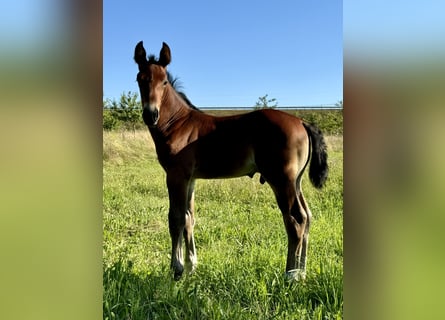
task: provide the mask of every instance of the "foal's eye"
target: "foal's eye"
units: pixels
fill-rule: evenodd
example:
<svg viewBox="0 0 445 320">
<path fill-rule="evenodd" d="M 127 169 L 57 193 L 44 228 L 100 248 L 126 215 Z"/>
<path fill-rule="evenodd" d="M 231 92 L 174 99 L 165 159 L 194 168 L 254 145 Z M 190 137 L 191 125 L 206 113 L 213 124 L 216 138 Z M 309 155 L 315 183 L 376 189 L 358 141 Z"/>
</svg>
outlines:
<svg viewBox="0 0 445 320">
<path fill-rule="evenodd" d="M 165 86 L 168 84 L 168 80 L 165 80 L 163 83 L 164 87 Z"/>
<path fill-rule="evenodd" d="M 143 83 L 150 82 L 150 78 L 148 76 L 144 75 L 141 75 L 137 77 L 137 81 Z"/>
</svg>

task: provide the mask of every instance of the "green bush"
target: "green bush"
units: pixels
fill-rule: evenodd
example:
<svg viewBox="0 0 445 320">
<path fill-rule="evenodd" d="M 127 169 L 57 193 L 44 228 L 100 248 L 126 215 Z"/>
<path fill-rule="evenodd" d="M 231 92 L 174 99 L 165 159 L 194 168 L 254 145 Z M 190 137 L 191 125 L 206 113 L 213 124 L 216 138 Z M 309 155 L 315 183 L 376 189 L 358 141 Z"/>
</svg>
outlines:
<svg viewBox="0 0 445 320">
<path fill-rule="evenodd" d="M 138 98 L 138 94 L 130 91 L 126 93 L 122 93 L 120 98 L 117 102 L 115 99 L 106 99 L 103 103 L 104 110 L 103 113 L 103 129 L 107 130 L 111 130 L 119 128 L 123 128 L 127 130 L 132 130 L 134 131 L 143 127 L 143 124 L 141 114 L 141 104 Z"/>
<path fill-rule="evenodd" d="M 314 124 L 320 128 L 324 134 L 329 135 L 339 135 L 343 134 L 343 110 L 299 110 L 295 112 L 295 115 L 302 118 L 306 121 L 310 123 Z"/>
<path fill-rule="evenodd" d="M 104 111 L 103 109 L 103 129 L 108 131 L 118 129 L 119 127 L 119 121 L 113 114 L 110 110 L 105 109 Z"/>
</svg>

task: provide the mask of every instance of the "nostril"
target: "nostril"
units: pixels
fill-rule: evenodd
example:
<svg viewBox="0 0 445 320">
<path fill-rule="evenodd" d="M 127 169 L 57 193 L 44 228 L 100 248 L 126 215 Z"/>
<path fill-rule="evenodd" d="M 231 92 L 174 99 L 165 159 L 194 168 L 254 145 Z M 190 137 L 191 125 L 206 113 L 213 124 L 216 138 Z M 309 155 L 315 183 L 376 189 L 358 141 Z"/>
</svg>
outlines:
<svg viewBox="0 0 445 320">
<path fill-rule="evenodd" d="M 158 109 L 151 110 L 148 108 L 144 108 L 142 113 L 142 117 L 144 121 L 147 126 L 152 126 L 157 124 L 159 117 L 159 113 Z"/>
<path fill-rule="evenodd" d="M 159 113 L 158 109 L 155 109 L 152 113 L 153 123 L 156 123 L 159 117 Z"/>
</svg>

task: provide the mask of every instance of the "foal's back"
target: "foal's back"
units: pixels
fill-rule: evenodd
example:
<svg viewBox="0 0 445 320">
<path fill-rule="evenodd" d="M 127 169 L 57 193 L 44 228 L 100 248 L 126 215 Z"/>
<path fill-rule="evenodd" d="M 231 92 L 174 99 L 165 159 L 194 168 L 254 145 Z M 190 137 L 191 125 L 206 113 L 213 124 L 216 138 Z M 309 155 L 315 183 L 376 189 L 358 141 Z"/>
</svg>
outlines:
<svg viewBox="0 0 445 320">
<path fill-rule="evenodd" d="M 194 175 L 201 178 L 217 178 L 234 177 L 247 175 L 252 177 L 257 171 L 269 175 L 274 174 L 270 168 L 286 165 L 297 165 L 306 161 L 308 154 L 308 136 L 300 119 L 281 111 L 276 110 L 262 109 L 245 114 L 225 117 L 212 117 L 205 115 L 197 115 L 205 118 L 201 135 L 192 145 L 196 162 L 195 167 L 196 171 Z"/>
</svg>

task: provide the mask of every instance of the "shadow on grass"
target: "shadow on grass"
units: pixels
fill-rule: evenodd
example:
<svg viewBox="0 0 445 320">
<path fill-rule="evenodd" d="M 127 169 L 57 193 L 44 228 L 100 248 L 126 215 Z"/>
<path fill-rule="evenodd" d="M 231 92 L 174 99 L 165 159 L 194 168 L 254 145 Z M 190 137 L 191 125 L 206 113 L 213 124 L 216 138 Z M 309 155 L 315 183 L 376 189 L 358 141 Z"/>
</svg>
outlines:
<svg viewBox="0 0 445 320">
<path fill-rule="evenodd" d="M 267 271 L 260 277 L 255 273 L 247 273 L 238 267 L 232 267 L 221 269 L 211 269 L 201 265 L 196 274 L 175 282 L 172 278 L 170 270 L 166 269 L 139 275 L 134 269 L 131 262 L 118 261 L 113 265 L 104 269 L 103 278 L 103 319 L 261 319 L 318 318 L 341 319 L 343 305 L 342 280 L 335 275 L 329 273 L 309 275 L 306 283 L 290 283 L 285 281 L 283 276 L 280 272 Z"/>
</svg>

